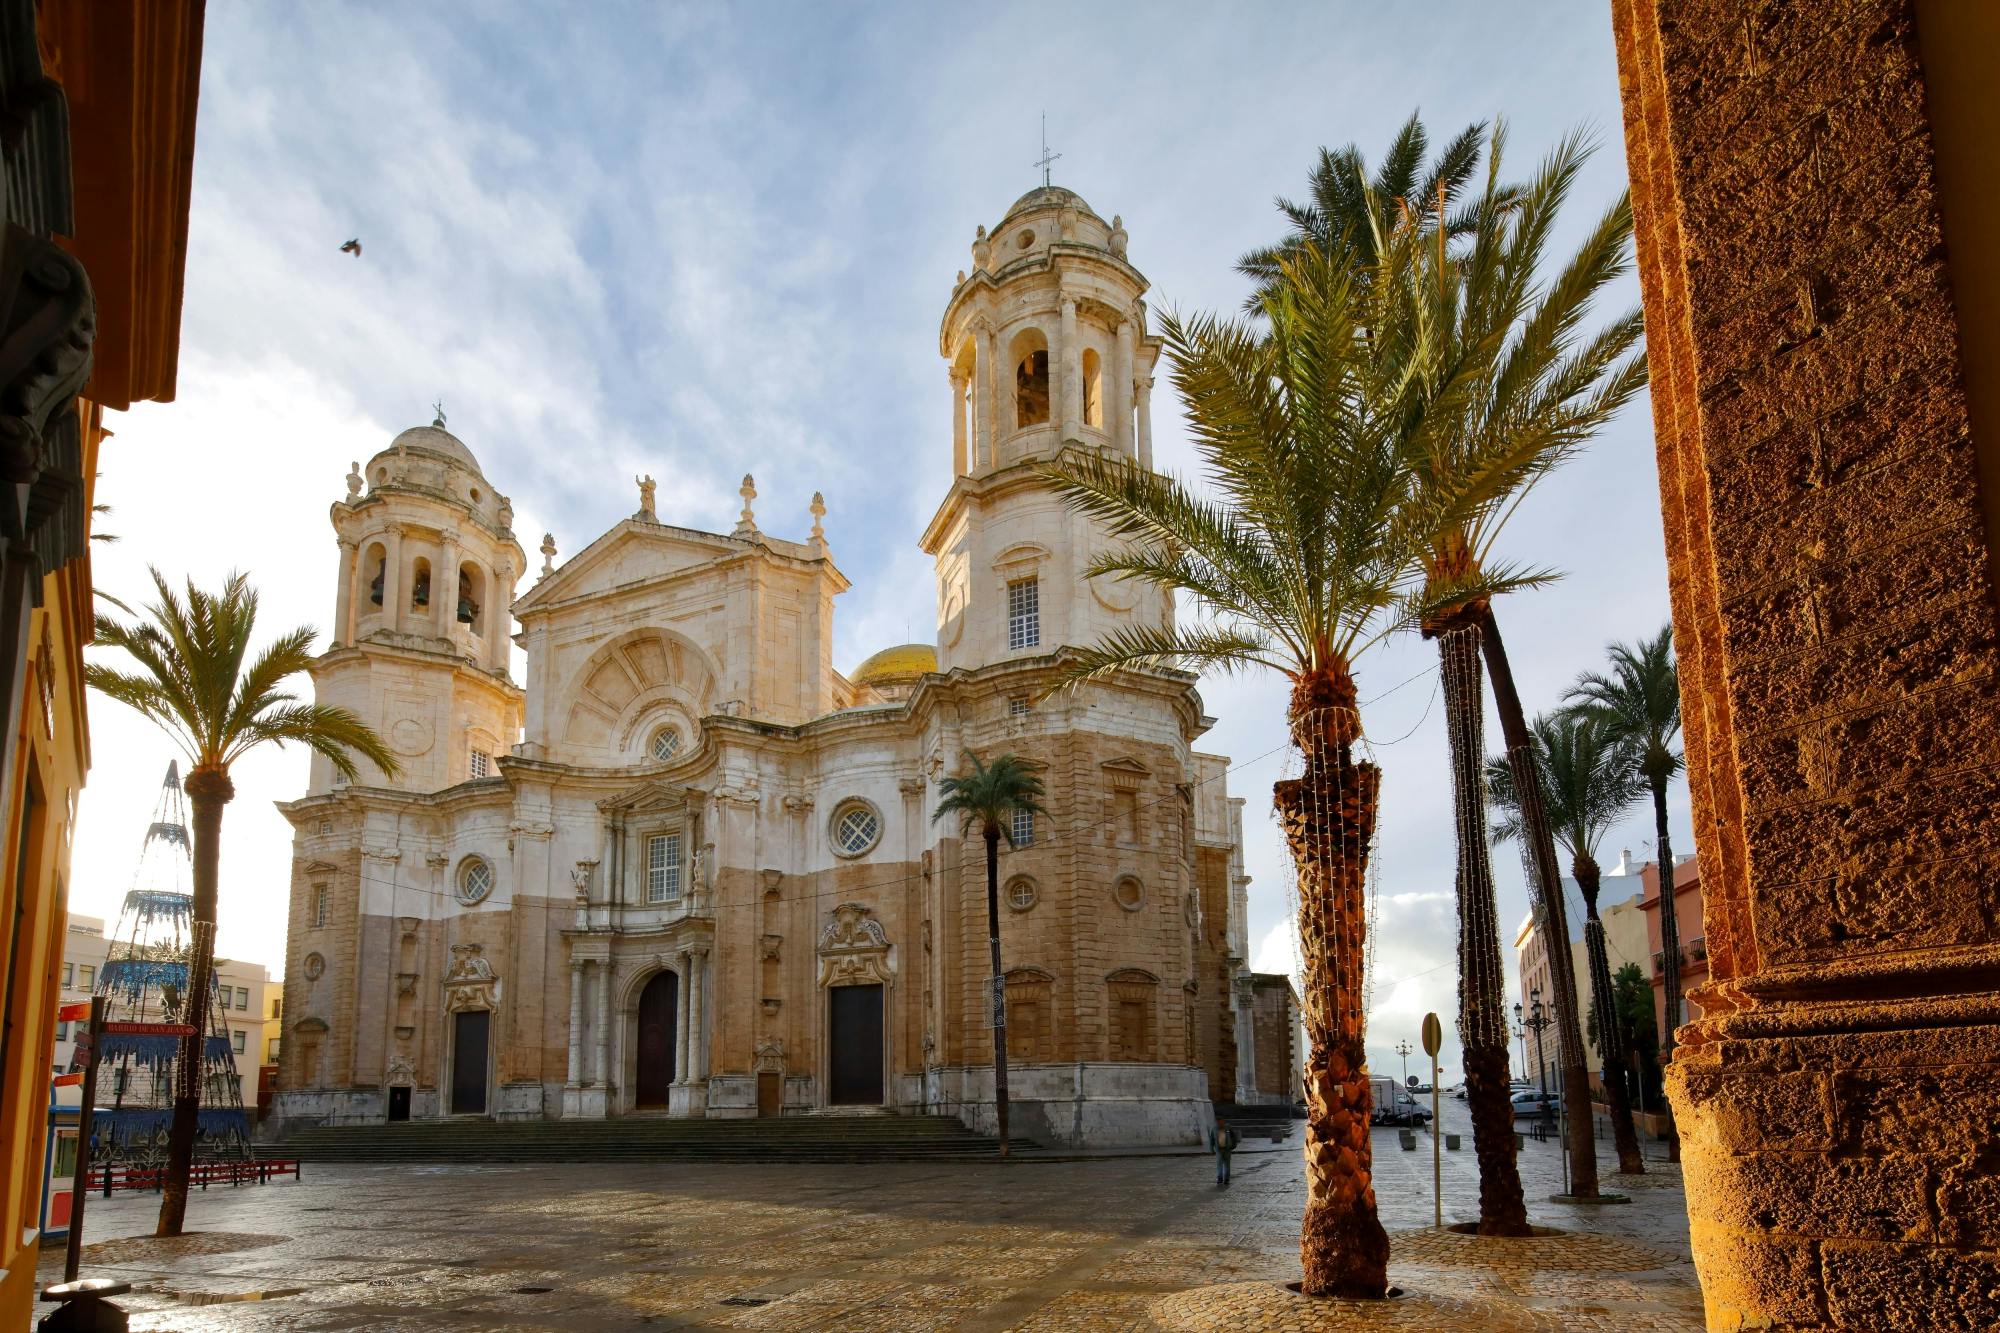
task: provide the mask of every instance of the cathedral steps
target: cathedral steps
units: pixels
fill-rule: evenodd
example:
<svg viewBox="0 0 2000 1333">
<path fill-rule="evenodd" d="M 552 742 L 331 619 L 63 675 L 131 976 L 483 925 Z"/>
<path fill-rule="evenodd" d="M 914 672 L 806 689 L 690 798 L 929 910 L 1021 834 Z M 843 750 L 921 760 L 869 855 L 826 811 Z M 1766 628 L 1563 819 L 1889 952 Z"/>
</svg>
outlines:
<svg viewBox="0 0 2000 1333">
<path fill-rule="evenodd" d="M 982 1160 L 997 1156 L 997 1141 L 973 1133 L 952 1116 L 789 1116 L 776 1119 L 618 1119 L 598 1121 L 514 1121 L 451 1120 L 311 1127 L 291 1131 L 260 1147 L 260 1155 L 328 1162 L 522 1163 L 612 1161 L 805 1162 L 848 1163 L 885 1161 Z M 1037 1145 L 1016 1140 L 1018 1147 L 1032 1151 Z"/>
</svg>

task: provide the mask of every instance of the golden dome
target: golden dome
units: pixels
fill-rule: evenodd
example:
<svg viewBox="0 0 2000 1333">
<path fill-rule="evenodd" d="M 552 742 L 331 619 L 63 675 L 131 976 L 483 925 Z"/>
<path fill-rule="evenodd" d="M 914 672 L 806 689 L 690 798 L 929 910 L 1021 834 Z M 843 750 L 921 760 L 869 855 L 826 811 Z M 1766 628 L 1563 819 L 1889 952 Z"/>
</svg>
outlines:
<svg viewBox="0 0 2000 1333">
<path fill-rule="evenodd" d="M 913 643 L 884 649 L 867 658 L 849 677 L 856 683 L 877 686 L 891 686 L 912 684 L 925 674 L 936 672 L 938 668 L 935 649 L 931 644 Z"/>
</svg>

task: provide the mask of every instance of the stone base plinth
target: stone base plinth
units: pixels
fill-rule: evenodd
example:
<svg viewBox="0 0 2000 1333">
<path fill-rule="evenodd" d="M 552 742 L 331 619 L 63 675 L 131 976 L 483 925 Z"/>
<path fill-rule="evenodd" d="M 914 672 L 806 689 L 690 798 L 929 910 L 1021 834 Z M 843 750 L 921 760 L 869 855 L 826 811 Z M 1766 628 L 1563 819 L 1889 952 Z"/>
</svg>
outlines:
<svg viewBox="0 0 2000 1333">
<path fill-rule="evenodd" d="M 1836 1020 L 1867 1021 L 1862 1009 L 1824 1004 L 1782 1011 L 1750 1010 L 1707 1026 L 1717 1037 L 1679 1048 L 1667 1081 L 1680 1129 L 1692 1245 L 1712 1328 L 1903 1330 L 2000 1328 L 2000 1026 L 1973 1024 L 1888 1031 L 1811 1032 Z M 1938 1000 L 1924 1004 L 1939 1017 L 1963 1002 Z"/>
</svg>

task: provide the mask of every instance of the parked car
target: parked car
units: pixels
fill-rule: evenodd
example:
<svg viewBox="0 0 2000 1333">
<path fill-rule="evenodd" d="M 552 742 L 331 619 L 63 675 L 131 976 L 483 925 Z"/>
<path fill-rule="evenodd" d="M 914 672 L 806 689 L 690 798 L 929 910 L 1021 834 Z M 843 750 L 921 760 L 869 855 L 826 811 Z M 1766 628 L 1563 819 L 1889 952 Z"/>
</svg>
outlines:
<svg viewBox="0 0 2000 1333">
<path fill-rule="evenodd" d="M 1543 1092 L 1537 1088 L 1515 1091 L 1511 1098 L 1514 1118 L 1542 1116 L 1556 1116 L 1559 1099 L 1555 1092 Z"/>
</svg>

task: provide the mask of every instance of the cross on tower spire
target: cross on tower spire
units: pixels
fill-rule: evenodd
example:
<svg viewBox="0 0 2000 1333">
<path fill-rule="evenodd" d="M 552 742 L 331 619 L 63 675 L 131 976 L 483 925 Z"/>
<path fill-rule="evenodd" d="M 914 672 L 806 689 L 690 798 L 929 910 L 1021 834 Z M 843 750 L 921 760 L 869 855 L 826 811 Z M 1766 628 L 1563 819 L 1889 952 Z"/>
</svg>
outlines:
<svg viewBox="0 0 2000 1333">
<path fill-rule="evenodd" d="M 1050 167 L 1054 160 L 1059 160 L 1062 154 L 1050 154 L 1046 133 L 1046 112 L 1041 114 L 1041 155 L 1036 164 L 1041 168 L 1043 188 L 1048 188 L 1051 184 Z"/>
</svg>

